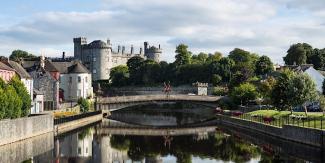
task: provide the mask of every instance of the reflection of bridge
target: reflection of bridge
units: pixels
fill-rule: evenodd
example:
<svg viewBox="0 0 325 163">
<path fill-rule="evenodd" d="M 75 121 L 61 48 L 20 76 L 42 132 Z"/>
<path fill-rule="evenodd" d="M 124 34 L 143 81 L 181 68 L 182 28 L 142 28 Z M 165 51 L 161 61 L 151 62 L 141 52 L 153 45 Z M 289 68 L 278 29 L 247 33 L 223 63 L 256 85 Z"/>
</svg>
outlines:
<svg viewBox="0 0 325 163">
<path fill-rule="evenodd" d="M 214 104 L 223 97 L 221 96 L 202 96 L 182 95 L 168 95 L 170 96 L 162 95 L 139 95 L 137 96 L 126 96 L 106 97 L 98 97 L 97 100 L 96 105 L 97 103 L 97 109 L 110 110 L 112 111 L 131 106 L 135 106 L 135 105 L 151 103 L 158 102 L 175 102 L 179 101 L 182 102 L 186 101 L 191 102 L 206 104 Z"/>
<path fill-rule="evenodd" d="M 213 125 L 214 126 L 197 127 L 193 126 L 193 127 L 163 128 L 158 128 L 143 126 L 130 124 L 116 121 L 107 119 L 106 119 L 102 121 L 101 125 L 97 130 L 96 128 L 96 133 L 100 135 L 127 135 L 148 136 L 170 136 L 191 135 L 205 135 L 216 130 L 217 127 Z"/>
</svg>

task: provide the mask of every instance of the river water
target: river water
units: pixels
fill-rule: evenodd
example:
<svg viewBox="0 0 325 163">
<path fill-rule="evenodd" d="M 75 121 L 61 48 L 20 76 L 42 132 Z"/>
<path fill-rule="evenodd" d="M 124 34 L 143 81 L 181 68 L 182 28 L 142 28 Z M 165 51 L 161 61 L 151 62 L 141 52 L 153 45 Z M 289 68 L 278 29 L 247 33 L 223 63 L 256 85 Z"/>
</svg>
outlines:
<svg viewBox="0 0 325 163">
<path fill-rule="evenodd" d="M 5 155 L 0 156 L 0 162 L 34 162 L 38 163 L 49 162 L 61 163 L 72 162 L 92 162 L 123 163 L 127 162 L 160 163 L 204 163 L 227 162 L 303 162 L 307 161 L 318 162 L 322 162 L 321 150 L 316 148 L 301 145 L 283 141 L 264 135 L 213 125 L 214 113 L 212 108 L 193 104 L 173 103 L 166 104 L 156 104 L 126 108 L 113 112 L 111 117 L 100 122 L 54 138 L 53 141 L 53 135 L 45 136 L 25 143 L 24 141 L 17 145 L 13 145 L 5 147 L 0 147 L 0 152 Z M 27 152 L 22 149 L 29 148 Z"/>
</svg>

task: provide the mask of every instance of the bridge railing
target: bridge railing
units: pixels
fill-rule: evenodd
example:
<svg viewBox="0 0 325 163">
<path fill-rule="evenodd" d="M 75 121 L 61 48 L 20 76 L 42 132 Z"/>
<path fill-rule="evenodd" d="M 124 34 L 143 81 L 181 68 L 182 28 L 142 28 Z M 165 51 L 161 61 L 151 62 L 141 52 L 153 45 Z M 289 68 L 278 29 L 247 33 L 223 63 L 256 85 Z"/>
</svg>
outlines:
<svg viewBox="0 0 325 163">
<path fill-rule="evenodd" d="M 126 96 L 106 97 L 100 97 L 97 99 L 97 103 L 126 103 L 133 102 L 152 101 L 196 101 L 211 102 L 215 102 L 222 98 L 221 96 L 207 96 L 187 95 L 168 95 L 170 96 L 164 95 L 140 95 L 138 96 Z"/>
</svg>

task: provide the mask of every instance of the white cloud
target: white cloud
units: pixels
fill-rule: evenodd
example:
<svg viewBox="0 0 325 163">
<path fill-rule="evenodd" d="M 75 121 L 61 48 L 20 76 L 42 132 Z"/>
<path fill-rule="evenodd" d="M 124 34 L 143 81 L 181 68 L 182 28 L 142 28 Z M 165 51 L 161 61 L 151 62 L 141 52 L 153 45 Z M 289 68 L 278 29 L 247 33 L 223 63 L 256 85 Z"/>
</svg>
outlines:
<svg viewBox="0 0 325 163">
<path fill-rule="evenodd" d="M 90 40 L 110 38 L 115 46 L 119 44 L 133 45 L 138 48 L 145 40 L 156 44 L 160 43 L 164 49 L 163 59 L 170 61 L 174 60 L 174 50 L 176 45 L 180 43 L 187 43 L 194 52 L 205 51 L 221 51 L 225 53 L 236 47 L 244 48 L 259 53 L 269 55 L 275 61 L 281 60 L 287 49 L 293 43 L 304 41 L 316 46 L 320 46 L 325 34 L 320 17 L 300 17 L 301 15 L 294 17 L 295 12 L 303 9 L 306 14 L 323 3 L 306 6 L 300 5 L 308 2 L 300 0 L 298 5 L 290 0 L 285 2 L 278 0 L 267 0 L 263 1 L 255 0 L 204 0 L 200 1 L 194 0 L 143 0 L 139 1 L 129 0 L 102 0 L 103 6 L 99 11 L 77 12 L 59 12 L 51 11 L 29 16 L 15 24 L 5 25 L 0 25 L 0 43 L 4 46 L 0 47 L 0 54 L 9 53 L 14 49 L 21 48 L 38 53 L 42 51 L 51 55 L 61 56 L 61 51 L 67 51 L 71 55 L 73 51 L 72 37 L 85 36 Z M 316 10 L 321 14 L 321 10 Z M 317 13 L 313 11 L 314 16 Z"/>
</svg>

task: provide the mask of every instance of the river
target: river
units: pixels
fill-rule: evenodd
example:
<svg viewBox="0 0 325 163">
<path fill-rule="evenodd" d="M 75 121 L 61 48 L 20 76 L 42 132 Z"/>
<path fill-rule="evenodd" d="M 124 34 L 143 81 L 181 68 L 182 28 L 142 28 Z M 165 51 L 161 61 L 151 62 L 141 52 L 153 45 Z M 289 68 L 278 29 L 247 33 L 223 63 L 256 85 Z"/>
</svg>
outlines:
<svg viewBox="0 0 325 163">
<path fill-rule="evenodd" d="M 99 162 L 116 163 L 134 162 L 153 163 L 192 163 L 239 162 L 303 162 L 308 161 L 317 162 L 321 162 L 321 154 L 319 149 L 283 141 L 268 136 L 214 125 L 213 121 L 214 117 L 214 109 L 207 107 L 193 104 L 175 103 L 169 103 L 165 104 L 154 104 L 143 106 L 130 107 L 113 112 L 110 119 L 106 119 L 99 123 L 93 124 L 71 132 L 55 137 L 54 140 L 48 137 L 37 139 L 27 144 L 13 145 L 5 147 L 0 147 L 0 151 L 5 152 L 11 157 L 0 156 L 0 162 L 19 162 L 25 160 L 24 162 L 33 162 L 37 163 L 50 162 L 60 163 L 64 162 L 91 162 L 95 163 Z M 30 148 L 31 152 L 27 154 L 22 148 Z"/>
</svg>

